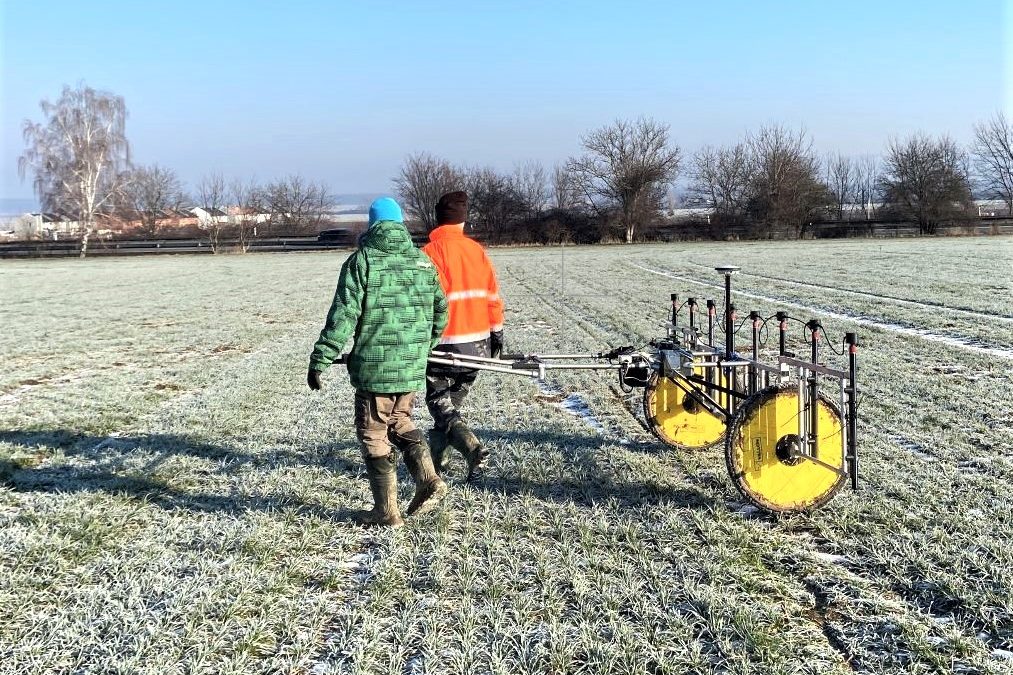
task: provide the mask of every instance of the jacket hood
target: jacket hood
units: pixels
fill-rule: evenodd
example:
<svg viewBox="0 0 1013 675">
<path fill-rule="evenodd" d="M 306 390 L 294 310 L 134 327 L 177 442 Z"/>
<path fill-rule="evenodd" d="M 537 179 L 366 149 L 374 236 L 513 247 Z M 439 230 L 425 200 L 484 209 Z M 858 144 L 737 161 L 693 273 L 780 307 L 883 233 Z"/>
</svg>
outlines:
<svg viewBox="0 0 1013 675">
<path fill-rule="evenodd" d="M 410 235 L 403 223 L 388 220 L 376 222 L 365 232 L 360 236 L 359 243 L 360 248 L 372 248 L 388 253 L 402 253 L 415 248 Z"/>
</svg>

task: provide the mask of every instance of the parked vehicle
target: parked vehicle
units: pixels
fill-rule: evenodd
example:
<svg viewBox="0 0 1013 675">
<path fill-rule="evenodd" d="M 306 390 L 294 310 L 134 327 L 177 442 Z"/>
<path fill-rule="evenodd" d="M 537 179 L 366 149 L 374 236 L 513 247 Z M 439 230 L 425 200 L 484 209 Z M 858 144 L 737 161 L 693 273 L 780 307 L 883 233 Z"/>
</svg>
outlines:
<svg viewBox="0 0 1013 675">
<path fill-rule="evenodd" d="M 353 239 L 351 231 L 346 228 L 332 228 L 320 232 L 317 237 L 317 241 L 322 243 L 339 244 L 351 244 Z"/>
</svg>

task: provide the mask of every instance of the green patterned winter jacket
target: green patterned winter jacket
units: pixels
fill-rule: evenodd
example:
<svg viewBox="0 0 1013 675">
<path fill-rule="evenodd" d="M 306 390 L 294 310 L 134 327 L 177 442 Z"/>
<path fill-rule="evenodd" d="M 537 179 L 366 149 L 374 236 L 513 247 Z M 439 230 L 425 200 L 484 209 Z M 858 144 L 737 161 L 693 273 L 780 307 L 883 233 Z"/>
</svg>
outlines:
<svg viewBox="0 0 1013 675">
<path fill-rule="evenodd" d="M 375 393 L 402 393 L 420 390 L 424 387 L 428 354 L 437 345 L 447 320 L 447 302 L 435 269 L 427 256 L 413 245 L 410 235 L 402 223 L 382 221 L 372 226 L 360 239 L 358 249 L 346 260 L 341 269 L 333 302 L 327 315 L 326 322 L 310 358 L 310 369 L 323 371 L 339 357 L 347 339 L 354 334 L 354 342 L 347 363 L 351 384 L 357 389 Z"/>
</svg>

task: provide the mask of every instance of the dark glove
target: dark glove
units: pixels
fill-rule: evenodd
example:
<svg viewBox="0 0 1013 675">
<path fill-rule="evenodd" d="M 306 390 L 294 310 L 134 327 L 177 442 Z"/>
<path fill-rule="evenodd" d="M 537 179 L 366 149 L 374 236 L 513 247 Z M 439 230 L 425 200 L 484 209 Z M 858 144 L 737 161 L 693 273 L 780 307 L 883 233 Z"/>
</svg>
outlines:
<svg viewBox="0 0 1013 675">
<path fill-rule="evenodd" d="M 490 354 L 492 358 L 497 359 L 501 357 L 503 350 L 503 331 L 495 331 L 490 334 Z"/>
<path fill-rule="evenodd" d="M 320 377 L 321 373 L 318 371 L 311 368 L 308 370 L 307 377 L 307 383 L 310 389 L 316 391 L 322 389 L 322 382 Z"/>
</svg>

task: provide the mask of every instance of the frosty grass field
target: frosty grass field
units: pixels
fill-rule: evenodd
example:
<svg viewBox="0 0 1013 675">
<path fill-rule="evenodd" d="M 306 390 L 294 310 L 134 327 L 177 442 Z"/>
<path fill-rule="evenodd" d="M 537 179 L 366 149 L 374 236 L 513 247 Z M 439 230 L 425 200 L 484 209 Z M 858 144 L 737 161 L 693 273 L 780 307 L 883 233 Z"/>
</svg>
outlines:
<svg viewBox="0 0 1013 675">
<path fill-rule="evenodd" d="M 741 264 L 739 311 L 788 309 L 794 316 L 822 318 L 835 339 L 850 329 L 860 334 L 862 492 L 842 491 L 825 509 L 780 519 L 744 506 L 726 474 L 721 450 L 679 455 L 653 440 L 608 376 L 591 373 L 554 376 L 548 384 L 486 373 L 473 391 L 470 420 L 493 448 L 490 476 L 482 486 L 461 484 L 459 458 L 446 507 L 398 531 L 369 532 L 347 524 L 346 515 L 369 499 L 352 427 L 351 392 L 341 369 L 332 369 L 322 396 L 305 388 L 305 368 L 345 253 L 1 262 L 0 286 L 0 673 L 848 673 L 1013 673 L 1013 238 L 719 244 L 494 250 L 506 302 L 508 349 L 530 352 L 598 350 L 660 336 L 670 293 L 718 298 L 715 263 Z M 403 501 L 412 487 L 401 467 Z"/>
</svg>

